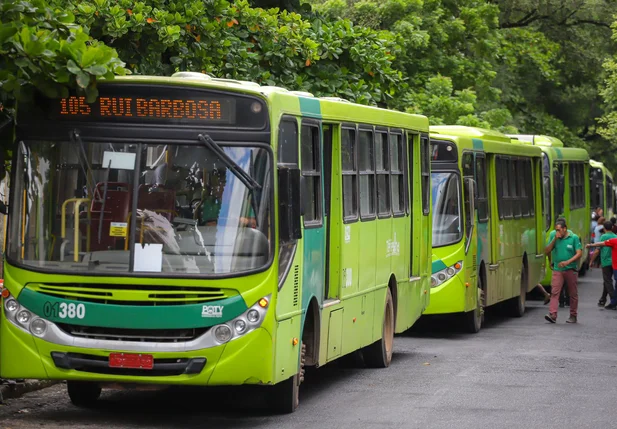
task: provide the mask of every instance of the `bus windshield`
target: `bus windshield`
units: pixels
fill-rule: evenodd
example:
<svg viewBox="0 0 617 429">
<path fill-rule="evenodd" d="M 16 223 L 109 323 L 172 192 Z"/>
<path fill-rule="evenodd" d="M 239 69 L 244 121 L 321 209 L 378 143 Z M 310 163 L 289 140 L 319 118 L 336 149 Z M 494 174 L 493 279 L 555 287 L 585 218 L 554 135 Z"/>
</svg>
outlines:
<svg viewBox="0 0 617 429">
<path fill-rule="evenodd" d="M 460 179 L 458 174 L 451 172 L 433 172 L 431 174 L 433 213 L 433 247 L 439 247 L 455 243 L 461 240 L 462 236 L 461 204 L 460 199 Z"/>
<path fill-rule="evenodd" d="M 78 138 L 70 142 L 27 141 L 19 143 L 11 214 L 11 234 L 9 238 L 8 254 L 11 260 L 23 265 L 56 272 L 139 273 L 163 273 L 167 275 L 222 275 L 250 271 L 264 267 L 271 259 L 271 159 L 267 149 L 251 145 L 217 146 L 226 156 L 205 145 L 143 144 L 136 142 L 95 143 L 82 141 Z M 246 187 L 247 179 L 241 180 L 243 174 L 254 186 Z"/>
</svg>

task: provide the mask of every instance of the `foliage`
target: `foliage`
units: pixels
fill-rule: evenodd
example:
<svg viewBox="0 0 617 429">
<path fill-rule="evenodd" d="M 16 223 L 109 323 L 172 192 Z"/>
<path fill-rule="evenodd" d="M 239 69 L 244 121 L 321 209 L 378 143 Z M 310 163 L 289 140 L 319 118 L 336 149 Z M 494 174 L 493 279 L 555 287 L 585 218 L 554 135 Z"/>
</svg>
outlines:
<svg viewBox="0 0 617 429">
<path fill-rule="evenodd" d="M 177 70 L 201 71 L 225 78 L 249 80 L 260 83 L 313 92 L 318 95 L 338 95 L 358 102 L 372 104 L 386 104 L 396 89 L 403 86 L 401 73 L 392 68 L 391 63 L 398 48 L 392 34 L 352 25 L 349 21 L 324 22 L 320 20 L 309 21 L 297 13 L 272 9 L 254 8 L 245 0 L 230 3 L 224 0 L 150 0 L 146 1 L 120 0 L 99 0 L 77 1 L 53 0 L 57 6 L 70 4 L 78 23 L 94 37 L 115 48 L 132 72 L 139 74 L 169 75 Z"/>
<path fill-rule="evenodd" d="M 116 74 L 124 74 L 124 64 L 118 58 L 114 50 L 91 38 L 78 26 L 74 24 L 74 15 L 65 9 L 52 7 L 41 0 L 6 2 L 0 7 L 0 87 L 0 100 L 6 107 L 11 107 L 13 98 L 30 94 L 35 88 L 51 98 L 67 94 L 70 87 L 80 88 L 90 99 L 96 97 L 96 80 L 100 78 L 112 78 Z"/>
<path fill-rule="evenodd" d="M 610 21 L 617 12 L 617 4 L 608 0 L 391 0 L 310 0 L 240 0 L 5 0 L 0 9 L 0 98 L 7 105 L 16 96 L 27 95 L 36 87 L 52 97 L 65 94 L 68 87 L 74 87 L 93 97 L 97 80 L 124 73 L 123 62 L 131 73 L 165 75 L 181 70 L 202 71 L 219 77 L 254 81 L 322 95 L 340 96 L 356 102 L 427 114 L 432 122 L 482 126 L 509 132 L 552 134 L 571 145 L 589 148 L 591 155 L 606 158 L 606 146 L 612 154 L 617 141 L 617 60 L 613 58 L 614 42 L 610 40 Z"/>
</svg>

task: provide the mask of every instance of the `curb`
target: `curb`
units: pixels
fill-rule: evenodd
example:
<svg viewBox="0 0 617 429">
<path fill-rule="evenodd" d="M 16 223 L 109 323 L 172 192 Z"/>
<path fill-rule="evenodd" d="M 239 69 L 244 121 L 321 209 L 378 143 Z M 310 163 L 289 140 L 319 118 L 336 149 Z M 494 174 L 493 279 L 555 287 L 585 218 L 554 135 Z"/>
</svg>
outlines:
<svg viewBox="0 0 617 429">
<path fill-rule="evenodd" d="M 46 388 L 58 383 L 60 381 L 54 380 L 24 380 L 26 381 L 14 384 L 6 384 L 0 385 L 0 404 L 2 404 L 8 399 L 18 398 L 25 394 Z"/>
</svg>

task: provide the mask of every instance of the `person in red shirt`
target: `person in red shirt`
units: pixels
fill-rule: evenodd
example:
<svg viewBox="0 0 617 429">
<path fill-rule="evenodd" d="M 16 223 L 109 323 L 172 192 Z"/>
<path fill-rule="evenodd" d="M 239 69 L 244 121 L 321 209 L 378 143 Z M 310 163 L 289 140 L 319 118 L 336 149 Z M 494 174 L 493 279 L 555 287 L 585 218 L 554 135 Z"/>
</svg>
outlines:
<svg viewBox="0 0 617 429">
<path fill-rule="evenodd" d="M 613 274 L 613 278 L 617 283 L 617 238 L 613 238 L 603 242 L 593 243 L 586 246 L 587 248 L 594 247 L 601 247 L 606 246 L 611 247 L 612 251 L 611 251 Z M 617 310 L 617 291 L 612 298 L 609 304 L 605 307 L 606 309 Z"/>
</svg>

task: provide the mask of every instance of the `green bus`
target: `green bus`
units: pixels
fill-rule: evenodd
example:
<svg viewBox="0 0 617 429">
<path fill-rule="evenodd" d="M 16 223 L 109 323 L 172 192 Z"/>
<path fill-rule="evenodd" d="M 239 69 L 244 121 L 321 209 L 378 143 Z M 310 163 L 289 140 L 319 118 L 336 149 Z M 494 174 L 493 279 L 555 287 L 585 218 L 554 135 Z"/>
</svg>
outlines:
<svg viewBox="0 0 617 429">
<path fill-rule="evenodd" d="M 535 286 L 543 274 L 544 246 L 541 189 L 541 171 L 542 153 L 539 148 L 517 142 L 499 132 L 464 126 L 431 126 L 431 170 L 433 213 L 433 250 L 431 299 L 425 315 L 459 315 L 468 331 L 477 332 L 481 329 L 484 308 L 502 302 L 508 306 L 512 315 L 520 317 L 524 314 L 526 293 Z"/>
<path fill-rule="evenodd" d="M 589 175 L 590 181 L 590 196 L 591 210 L 595 210 L 598 206 L 602 208 L 606 219 L 609 219 L 615 215 L 615 196 L 612 174 L 608 168 L 601 162 L 590 160 L 590 171 Z"/>
<path fill-rule="evenodd" d="M 589 176 L 589 156 L 586 150 L 579 148 L 568 148 L 558 139 L 552 136 L 536 135 L 513 135 L 512 137 L 532 145 L 540 147 L 542 151 L 543 165 L 542 169 L 544 206 L 550 208 L 545 214 L 544 229 L 547 238 L 557 218 L 563 216 L 567 220 L 568 228 L 580 237 L 583 248 L 583 256 L 579 263 L 579 272 L 581 276 L 585 275 L 588 267 L 588 250 L 584 248 L 590 239 L 590 233 L 591 221 L 589 181 L 585 179 Z M 546 273 L 541 283 L 546 286 L 551 285 L 552 270 L 547 263 Z"/>
<path fill-rule="evenodd" d="M 77 406 L 91 406 L 104 388 L 120 385 L 264 385 L 267 404 L 276 412 L 292 412 L 297 406 L 305 366 L 320 366 L 359 349 L 369 367 L 388 367 L 392 357 L 394 333 L 408 329 L 420 316 L 429 301 L 431 224 L 428 118 L 247 82 L 219 79 L 201 73 L 181 72 L 171 77 L 126 77 L 99 84 L 99 97 L 91 104 L 78 94 L 62 99 L 41 99 L 18 108 L 11 191 L 9 224 L 0 333 L 0 377 L 67 380 L 69 398 Z"/>
</svg>

